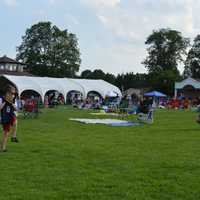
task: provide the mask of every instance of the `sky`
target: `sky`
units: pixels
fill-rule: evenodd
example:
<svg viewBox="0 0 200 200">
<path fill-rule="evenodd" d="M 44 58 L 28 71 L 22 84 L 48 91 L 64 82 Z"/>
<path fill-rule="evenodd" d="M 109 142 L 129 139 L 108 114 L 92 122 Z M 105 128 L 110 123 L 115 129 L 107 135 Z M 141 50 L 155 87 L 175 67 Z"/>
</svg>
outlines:
<svg viewBox="0 0 200 200">
<path fill-rule="evenodd" d="M 145 43 L 146 38 L 151 34 L 153 30 L 157 30 L 161 28 L 171 28 L 182 32 L 183 36 L 193 39 L 200 31 L 200 19 L 199 15 L 200 5 L 200 1 L 196 0 L 0 0 L 0 56 L 6 55 L 15 58 L 16 54 L 16 47 L 20 45 L 22 40 L 21 38 L 25 33 L 26 29 L 31 27 L 32 25 L 41 21 L 50 21 L 61 29 L 67 29 L 71 32 L 76 34 L 78 38 L 82 62 L 80 71 L 87 69 L 93 70 L 96 69 L 102 69 L 103 71 L 115 74 L 128 72 L 141 73 L 146 72 L 145 68 L 141 63 L 147 55 Z"/>
</svg>

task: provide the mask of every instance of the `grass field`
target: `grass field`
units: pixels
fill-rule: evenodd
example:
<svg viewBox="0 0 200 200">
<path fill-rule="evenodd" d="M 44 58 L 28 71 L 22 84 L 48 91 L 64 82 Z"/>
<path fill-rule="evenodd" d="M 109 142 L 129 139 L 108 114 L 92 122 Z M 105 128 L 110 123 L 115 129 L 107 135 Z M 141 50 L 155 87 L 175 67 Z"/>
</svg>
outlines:
<svg viewBox="0 0 200 200">
<path fill-rule="evenodd" d="M 0 199 L 5 200 L 76 200 L 158 200 L 196 200 L 200 199 L 200 126 L 195 121 L 195 113 L 187 111 L 159 111 L 155 112 L 155 123 L 152 125 L 147 125 L 139 127 L 112 127 L 101 125 L 85 125 L 69 121 L 69 117 L 91 117 L 88 111 L 79 111 L 64 107 L 59 108 L 50 110 L 44 110 L 38 119 L 33 119 L 19 120 L 19 125 L 18 136 L 20 140 L 19 144 L 8 143 L 8 153 L 0 153 Z"/>
</svg>

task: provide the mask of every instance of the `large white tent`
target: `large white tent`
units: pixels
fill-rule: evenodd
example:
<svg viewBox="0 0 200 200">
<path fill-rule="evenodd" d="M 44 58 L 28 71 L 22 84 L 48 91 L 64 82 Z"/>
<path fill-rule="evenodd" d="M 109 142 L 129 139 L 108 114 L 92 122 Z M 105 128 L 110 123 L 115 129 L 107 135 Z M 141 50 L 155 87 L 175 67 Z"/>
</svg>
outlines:
<svg viewBox="0 0 200 200">
<path fill-rule="evenodd" d="M 37 93 L 41 96 L 42 100 L 44 100 L 44 97 L 48 91 L 57 91 L 63 95 L 66 101 L 67 96 L 70 91 L 75 91 L 79 92 L 83 95 L 83 99 L 87 97 L 88 93 L 93 92 L 95 92 L 101 95 L 101 97 L 105 98 L 107 94 L 112 93 L 116 93 L 120 98 L 122 95 L 120 89 L 113 85 L 105 81 L 101 80 L 76 79 L 62 78 L 37 77 L 31 76 L 20 76 L 2 75 L 2 76 L 13 84 L 14 84 L 18 91 L 19 95 L 21 95 L 24 91 L 31 90 Z"/>
<path fill-rule="evenodd" d="M 36 82 L 30 79 L 30 77 L 26 76 L 20 77 L 22 76 L 17 76 L 3 75 L 3 77 L 4 77 L 10 81 L 10 82 L 14 84 L 18 91 L 19 95 L 23 94 L 21 93 L 27 90 L 32 90 L 36 92 L 42 97 L 43 97 L 43 94 L 42 89 L 38 83 L 39 82 Z"/>
<path fill-rule="evenodd" d="M 84 88 L 85 92 L 86 95 L 91 92 L 96 92 L 100 94 L 101 96 L 101 97 L 105 98 L 106 96 L 112 92 L 112 93 L 116 93 L 117 95 L 121 97 L 122 95 L 120 89 L 113 85 L 103 80 L 99 80 L 83 79 L 70 79 L 72 80 L 80 85 Z"/>
</svg>

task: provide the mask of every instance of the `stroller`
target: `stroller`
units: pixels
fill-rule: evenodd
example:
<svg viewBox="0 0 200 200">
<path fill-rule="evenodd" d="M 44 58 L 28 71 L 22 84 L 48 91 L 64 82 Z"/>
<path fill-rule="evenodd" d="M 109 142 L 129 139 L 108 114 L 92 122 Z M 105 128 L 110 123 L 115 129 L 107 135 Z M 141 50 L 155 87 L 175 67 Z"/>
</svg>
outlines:
<svg viewBox="0 0 200 200">
<path fill-rule="evenodd" d="M 23 109 L 23 114 L 24 118 L 37 118 L 39 113 L 39 106 L 37 100 L 33 99 L 27 99 L 25 102 Z"/>
</svg>

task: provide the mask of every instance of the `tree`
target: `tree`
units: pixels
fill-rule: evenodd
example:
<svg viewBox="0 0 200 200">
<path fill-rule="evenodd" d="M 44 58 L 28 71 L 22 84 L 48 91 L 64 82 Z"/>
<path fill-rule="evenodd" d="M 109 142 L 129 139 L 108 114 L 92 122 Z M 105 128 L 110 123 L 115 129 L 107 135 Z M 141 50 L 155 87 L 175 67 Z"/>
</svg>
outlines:
<svg viewBox="0 0 200 200">
<path fill-rule="evenodd" d="M 94 71 L 88 70 L 83 71 L 81 74 L 81 78 L 92 79 L 105 79 L 106 74 L 100 69 L 95 69 Z"/>
<path fill-rule="evenodd" d="M 146 74 L 136 73 L 138 74 L 130 73 L 122 74 L 118 74 L 117 77 L 114 75 L 110 73 L 104 73 L 101 69 L 97 69 L 93 71 L 89 70 L 86 70 L 82 72 L 80 78 L 93 79 L 102 79 L 118 87 L 123 90 L 126 90 L 130 88 L 144 88 L 149 87 L 149 82 L 148 75 Z"/>
<path fill-rule="evenodd" d="M 93 79 L 104 79 L 105 77 L 105 73 L 100 69 L 95 69 L 93 72 L 92 77 L 93 75 Z"/>
<path fill-rule="evenodd" d="M 91 79 L 92 77 L 92 71 L 90 70 L 86 70 L 81 73 L 81 78 L 87 79 Z"/>
<path fill-rule="evenodd" d="M 183 61 L 183 56 L 187 54 L 187 48 L 189 45 L 189 40 L 188 38 L 184 38 L 181 33 L 175 30 L 167 29 L 161 29 L 157 31 L 153 31 L 153 32 L 147 39 L 145 43 L 145 44 L 150 46 L 147 49 L 148 55 L 144 61 L 143 63 L 147 69 L 149 73 L 154 72 L 165 70 L 170 70 L 177 69 L 178 63 Z"/>
<path fill-rule="evenodd" d="M 110 73 L 106 73 L 104 79 L 106 81 L 114 85 L 116 84 L 116 79 L 115 75 L 114 75 Z"/>
<path fill-rule="evenodd" d="M 107 73 L 105 74 L 101 69 L 97 69 L 92 72 L 91 70 L 86 70 L 82 72 L 80 76 L 81 78 L 90 79 L 101 79 L 106 81 L 110 83 L 115 85 L 116 79 L 116 78 L 113 74 Z"/>
<path fill-rule="evenodd" d="M 25 34 L 22 38 L 22 43 L 17 49 L 17 60 L 24 62 L 27 66 L 27 70 L 31 73 L 41 76 L 66 77 L 71 77 L 75 76 L 75 73 L 79 71 L 81 61 L 80 56 L 80 52 L 78 46 L 78 41 L 76 35 L 68 32 L 68 30 L 61 30 L 56 26 L 52 26 L 51 22 L 40 22 L 34 25 L 30 28 L 27 29 Z"/>
<path fill-rule="evenodd" d="M 172 95 L 173 93 L 174 82 L 180 79 L 180 74 L 177 67 L 179 63 L 183 62 L 183 58 L 187 53 L 187 48 L 189 45 L 189 39 L 183 37 L 181 33 L 175 30 L 167 29 L 161 29 L 153 32 L 146 40 L 145 44 L 150 46 L 147 49 L 148 55 L 143 63 L 147 69 L 149 74 L 149 83 L 152 89 L 158 89 L 168 94 L 168 95 Z"/>
<path fill-rule="evenodd" d="M 187 77 L 192 76 L 190 77 L 196 78 L 200 78 L 200 35 L 197 35 L 194 40 L 194 42 L 191 49 L 189 50 L 186 61 L 185 62 L 184 76 Z"/>
<path fill-rule="evenodd" d="M 160 72 L 151 73 L 148 75 L 149 85 L 151 89 L 151 90 L 155 90 L 163 92 L 171 96 L 175 95 L 174 94 L 174 83 L 181 80 L 181 77 L 179 71 L 177 69 L 174 69 L 170 70 L 164 70 Z"/>
<path fill-rule="evenodd" d="M 127 73 L 125 74 L 118 74 L 118 76 L 116 78 L 116 85 L 123 90 L 126 90 L 130 88 L 145 88 L 149 86 L 148 83 L 148 75 L 146 74 L 142 74 L 136 73 L 138 74 L 131 73 Z"/>
</svg>

